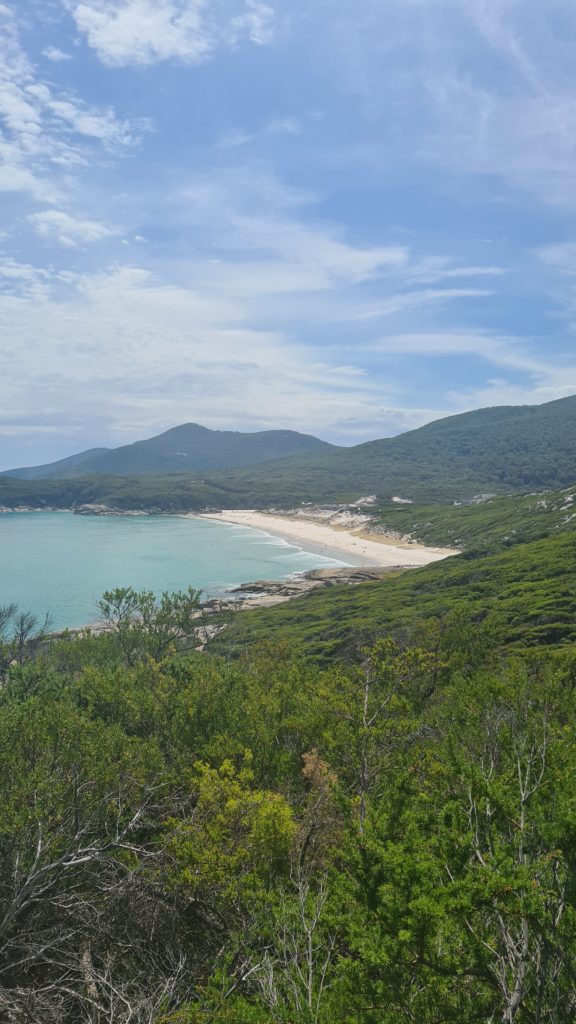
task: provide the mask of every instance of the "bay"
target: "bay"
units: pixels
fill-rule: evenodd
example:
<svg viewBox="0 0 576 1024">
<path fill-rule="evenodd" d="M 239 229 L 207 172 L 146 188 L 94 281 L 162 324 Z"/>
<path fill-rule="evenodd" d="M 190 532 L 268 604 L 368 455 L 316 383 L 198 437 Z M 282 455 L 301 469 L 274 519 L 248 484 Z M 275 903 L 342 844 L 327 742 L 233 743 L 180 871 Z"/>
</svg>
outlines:
<svg viewBox="0 0 576 1024">
<path fill-rule="evenodd" d="M 83 625 L 98 620 L 97 602 L 105 590 L 125 586 L 154 591 L 157 595 L 191 586 L 202 591 L 204 597 L 220 596 L 232 587 L 258 579 L 278 580 L 310 569 L 350 564 L 339 558 L 308 551 L 258 530 L 201 519 L 173 516 L 98 517 L 78 516 L 68 512 L 23 512 L 0 514 L 0 606 L 16 602 L 21 610 L 30 611 L 41 617 L 50 612 L 52 629 L 60 629 Z"/>
</svg>

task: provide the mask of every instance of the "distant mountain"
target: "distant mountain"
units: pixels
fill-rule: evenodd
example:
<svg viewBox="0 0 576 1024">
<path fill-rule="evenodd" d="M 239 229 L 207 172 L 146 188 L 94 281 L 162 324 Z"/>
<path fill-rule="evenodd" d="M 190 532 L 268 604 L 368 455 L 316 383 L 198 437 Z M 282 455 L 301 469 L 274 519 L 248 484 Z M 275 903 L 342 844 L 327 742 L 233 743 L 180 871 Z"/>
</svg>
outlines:
<svg viewBox="0 0 576 1024">
<path fill-rule="evenodd" d="M 312 436 L 289 430 L 275 430 L 251 433 L 212 430 L 194 423 L 186 423 L 149 439 L 114 449 L 96 448 L 50 464 L 4 471 L 0 475 L 29 480 L 50 479 L 62 479 L 95 475 L 141 475 L 222 470 L 248 466 L 297 454 L 318 452 L 331 450 L 333 446 Z"/>
<path fill-rule="evenodd" d="M 61 469 L 62 463 L 23 472 L 39 474 L 28 483 L 9 478 L 23 474 L 16 470 L 0 479 L 0 505 L 11 507 L 30 504 L 68 506 L 84 502 L 101 502 L 121 509 L 192 510 L 208 506 L 224 508 L 291 507 L 303 502 L 346 502 L 371 493 L 383 500 L 396 496 L 421 502 L 437 503 L 459 501 L 481 493 L 498 494 L 547 490 L 570 486 L 576 478 L 576 396 L 537 406 L 495 407 L 446 418 L 396 437 L 379 440 L 343 449 L 297 433 L 279 430 L 252 435 L 210 431 L 195 425 L 182 426 L 148 441 L 94 455 Z M 200 480 L 190 471 L 202 471 Z"/>
<path fill-rule="evenodd" d="M 89 459 L 110 451 L 106 448 L 94 448 L 49 464 L 33 467 L 26 467 L 0 472 L 0 476 L 9 476 L 20 479 L 29 480 L 49 479 L 56 478 L 60 479 L 74 475 L 75 467 L 82 467 Z"/>
</svg>

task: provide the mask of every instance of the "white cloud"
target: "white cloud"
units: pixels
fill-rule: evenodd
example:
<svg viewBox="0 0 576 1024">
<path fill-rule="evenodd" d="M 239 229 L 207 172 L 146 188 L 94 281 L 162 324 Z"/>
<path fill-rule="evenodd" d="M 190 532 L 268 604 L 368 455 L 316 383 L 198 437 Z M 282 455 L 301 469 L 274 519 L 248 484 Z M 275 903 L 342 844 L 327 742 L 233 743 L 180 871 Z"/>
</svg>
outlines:
<svg viewBox="0 0 576 1024">
<path fill-rule="evenodd" d="M 235 37 L 241 37 L 246 33 L 251 41 L 259 45 L 265 45 L 272 41 L 274 33 L 274 11 L 269 5 L 257 0 L 246 0 L 246 11 L 232 19 L 232 30 Z"/>
<path fill-rule="evenodd" d="M 466 411 L 488 407 L 512 405 L 537 405 L 572 396 L 576 393 L 576 367 L 562 367 L 563 382 L 556 377 L 550 383 L 545 379 L 524 386 L 505 380 L 495 380 L 487 382 L 486 386 L 470 387 L 448 391 L 445 398 L 454 403 L 455 411 Z"/>
<path fill-rule="evenodd" d="M 571 349 L 574 345 L 573 335 L 576 330 L 576 242 L 563 242 L 539 247 L 534 250 L 534 254 L 539 261 L 538 272 L 539 285 L 543 293 L 548 295 L 554 306 L 554 317 L 565 320 L 568 328 L 569 336 L 566 343 Z"/>
<path fill-rule="evenodd" d="M 52 62 L 57 63 L 69 61 L 73 59 L 71 55 L 54 46 L 49 46 L 42 50 L 42 55 Z"/>
<path fill-rule="evenodd" d="M 3 409 L 19 416 L 47 404 L 60 411 L 63 422 L 75 414 L 89 419 L 103 415 L 147 423 L 147 430 L 194 417 L 215 426 L 225 420 L 230 424 L 279 422 L 319 429 L 347 418 L 376 417 L 382 404 L 382 390 L 360 374 L 343 374 L 339 360 L 315 369 L 308 349 L 279 330 L 253 329 L 245 322 L 248 310 L 218 296 L 160 281 L 139 268 L 118 268 L 104 274 L 80 276 L 65 297 L 48 296 L 33 304 L 14 295 L 0 299 L 0 311 L 13 345 L 0 352 L 0 389 Z"/>
<path fill-rule="evenodd" d="M 485 332 L 393 334 L 370 346 L 350 337 L 329 343 L 313 340 L 318 326 L 334 302 L 358 304 L 362 288 L 397 286 L 399 274 L 410 284 L 410 272 L 418 263 L 406 249 L 359 249 L 334 235 L 333 227 L 301 225 L 283 208 L 289 200 L 277 187 L 274 211 L 252 210 L 247 250 L 239 259 L 235 239 L 216 263 L 196 259 L 170 267 L 171 276 L 154 274 L 142 266 L 115 267 L 99 274 L 59 274 L 52 292 L 43 271 L 37 300 L 32 305 L 23 294 L 29 278 L 36 284 L 34 268 L 7 268 L 17 278 L 11 294 L 0 300 L 0 315 L 13 345 L 0 358 L 0 406 L 18 416 L 49 406 L 60 421 L 71 422 L 75 417 L 100 423 L 106 417 L 131 439 L 192 417 L 213 427 L 264 427 L 281 424 L 337 438 L 362 440 L 418 425 L 458 405 L 456 399 L 438 393 L 436 409 L 423 409 L 422 402 L 406 395 L 406 381 L 396 380 L 383 356 L 481 356 L 488 362 L 552 388 L 544 367 L 519 340 Z M 234 205 L 229 201 L 222 214 L 234 234 Z"/>
<path fill-rule="evenodd" d="M 235 46 L 245 38 L 258 45 L 268 44 L 273 36 L 274 12 L 270 6 L 257 0 L 224 0 L 210 4 L 203 0 L 64 0 L 73 17 L 78 29 L 103 63 L 111 66 L 134 65 L 148 65 L 170 59 L 190 63 L 202 62 L 221 45 Z"/>
<path fill-rule="evenodd" d="M 9 437 L 23 437 L 23 438 L 46 435 L 50 437 L 57 436 L 68 437 L 79 432 L 68 426 L 66 427 L 60 427 L 45 425 L 30 424 L 0 426 L 0 436 Z"/>
<path fill-rule="evenodd" d="M 486 289 L 470 288 L 463 288 L 455 289 L 447 288 L 445 289 L 417 289 L 391 295 L 383 301 L 373 305 L 363 302 L 359 308 L 351 308 L 348 313 L 338 310 L 337 314 L 330 318 L 329 322 L 355 321 L 360 322 L 391 316 L 398 313 L 412 309 L 420 310 L 433 305 L 439 305 L 469 298 L 485 298 L 490 296 L 494 293 Z M 407 284 L 411 283 L 410 270 L 406 275 Z"/>
<path fill-rule="evenodd" d="M 213 197 L 229 230 L 216 263 L 195 256 L 153 273 L 144 266 L 115 266 L 99 273 L 53 272 L 12 261 L 0 262 L 0 283 L 5 280 L 8 294 L 0 295 L 0 315 L 8 343 L 0 353 L 0 403 L 6 424 L 38 423 L 35 408 L 49 409 L 55 423 L 65 428 L 80 422 L 106 425 L 106 438 L 130 440 L 192 418 L 216 428 L 264 428 L 280 424 L 345 441 L 362 440 L 417 426 L 441 415 L 500 401 L 543 401 L 568 393 L 576 372 L 570 361 L 556 367 L 536 355 L 527 341 L 495 331 L 410 329 L 415 311 L 406 304 L 397 311 L 406 326 L 370 344 L 357 337 L 315 339 L 331 308 L 361 308 L 366 287 L 370 298 L 404 283 L 411 301 L 430 304 L 438 296 L 461 302 L 477 289 L 429 289 L 412 280 L 419 266 L 458 270 L 443 259 L 424 261 L 405 248 L 359 248 L 338 235 L 333 225 L 299 223 L 294 194 L 269 181 L 266 201 L 258 207 L 257 198 L 215 179 Z M 446 358 L 482 359 L 493 375 L 495 366 L 510 377 L 455 391 L 449 380 L 435 392 L 434 408 L 409 386 L 401 360 Z M 219 220 L 213 223 L 209 204 L 188 209 L 203 247 L 213 229 L 221 244 Z M 58 210 L 45 210 L 47 230 L 72 237 Z M 239 236 L 247 237 L 246 251 L 238 252 Z M 77 232 L 91 233 L 79 218 Z M 206 182 L 200 182 L 203 198 L 208 197 Z M 200 218 L 202 210 L 211 227 Z"/>
<path fill-rule="evenodd" d="M 297 136 L 303 133 L 303 125 L 298 119 L 288 116 L 283 117 L 274 117 L 263 127 L 253 131 L 237 128 L 227 131 L 218 142 L 218 147 L 222 149 L 236 149 L 269 136 Z"/>
<path fill-rule="evenodd" d="M 17 23 L 12 11 L 0 4 L 0 191 L 26 192 L 38 199 L 55 201 L 61 188 L 60 181 L 62 174 L 67 176 L 67 191 L 71 184 L 70 173 L 94 162 L 96 145 L 115 153 L 132 145 L 136 135 L 128 123 L 117 118 L 111 109 L 99 109 L 88 105 L 74 94 L 58 89 L 51 83 L 40 79 L 21 46 Z"/>
<path fill-rule="evenodd" d="M 0 255 L 0 291 L 6 293 L 12 292 L 22 297 L 32 298 L 45 297 L 48 293 L 47 283 L 50 277 L 49 273 L 43 269 L 32 265 L 19 262 L 12 257 Z"/>
<path fill-rule="evenodd" d="M 96 243 L 112 236 L 116 233 L 107 225 L 91 220 L 77 219 L 60 210 L 52 209 L 29 215 L 28 219 L 40 236 L 49 239 L 55 239 L 65 246 L 73 246 L 80 243 Z"/>
<path fill-rule="evenodd" d="M 563 242 L 540 247 L 536 250 L 536 254 L 543 263 L 553 268 L 570 277 L 576 276 L 576 242 Z"/>
<path fill-rule="evenodd" d="M 219 175 L 191 180 L 168 199 L 174 210 L 167 209 L 166 214 L 195 227 L 207 245 L 227 255 L 226 263 L 208 263 L 201 275 L 206 282 L 224 283 L 233 262 L 233 275 L 238 289 L 261 292 L 304 292 L 336 288 L 342 283 L 355 284 L 375 279 L 384 273 L 410 265 L 410 254 L 406 246 L 390 245 L 359 246 L 345 241 L 340 226 L 327 222 L 314 223 L 310 214 L 306 220 L 298 215 L 301 207 L 309 205 L 313 197 L 296 193 L 271 176 L 254 170 L 238 168 Z"/>
</svg>

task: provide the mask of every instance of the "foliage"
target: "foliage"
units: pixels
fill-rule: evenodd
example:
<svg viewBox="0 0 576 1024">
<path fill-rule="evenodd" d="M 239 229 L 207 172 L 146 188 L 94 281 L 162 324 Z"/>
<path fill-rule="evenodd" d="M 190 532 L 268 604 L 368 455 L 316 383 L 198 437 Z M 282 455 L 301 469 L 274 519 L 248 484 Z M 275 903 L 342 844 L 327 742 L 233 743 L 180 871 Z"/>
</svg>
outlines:
<svg viewBox="0 0 576 1024">
<path fill-rule="evenodd" d="M 503 656 L 501 627 L 487 619 L 480 625 L 461 613 L 382 635 L 353 661 L 325 666 L 300 659 L 290 647 L 270 646 L 234 660 L 177 651 L 162 642 L 152 658 L 143 626 L 143 615 L 173 614 L 175 630 L 182 594 L 151 606 L 148 597 L 124 590 L 104 596 L 114 622 L 125 613 L 134 628 L 126 648 L 114 634 L 72 636 L 42 644 L 27 661 L 9 666 L 0 695 L 0 1019 L 35 1024 L 392 1024 L 486 1024 L 564 1024 L 576 1015 L 576 799 L 572 780 L 576 771 L 576 647 Z"/>
<path fill-rule="evenodd" d="M 130 665 L 145 657 L 161 658 L 171 650 L 175 652 L 185 646 L 194 646 L 196 621 L 200 602 L 201 592 L 190 587 L 185 592 L 163 593 L 159 600 L 151 591 L 138 592 L 130 587 L 105 592 L 98 605 L 102 621 L 114 639 L 126 663 Z"/>
<path fill-rule="evenodd" d="M 50 616 L 46 615 L 44 620 L 40 620 L 37 616 L 30 612 L 21 610 L 16 603 L 5 606 L 0 606 L 0 686 L 4 676 L 11 666 L 21 664 L 35 657 L 37 652 L 50 628 Z"/>
<path fill-rule="evenodd" d="M 562 491 L 492 498 L 468 504 L 436 505 L 399 505 L 391 502 L 380 504 L 379 515 L 381 526 L 386 532 L 399 534 L 428 544 L 468 549 L 479 553 L 492 551 L 575 529 L 574 501 L 576 496 L 574 487 Z"/>
</svg>

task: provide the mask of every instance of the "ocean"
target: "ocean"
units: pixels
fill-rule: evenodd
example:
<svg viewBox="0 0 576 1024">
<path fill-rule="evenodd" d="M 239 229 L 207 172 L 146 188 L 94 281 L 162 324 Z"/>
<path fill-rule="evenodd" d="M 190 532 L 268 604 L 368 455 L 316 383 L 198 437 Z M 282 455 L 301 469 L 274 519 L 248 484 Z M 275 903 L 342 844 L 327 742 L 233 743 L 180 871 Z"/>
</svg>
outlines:
<svg viewBox="0 0 576 1024">
<path fill-rule="evenodd" d="M 0 607 L 16 601 L 21 611 L 30 611 L 42 618 L 49 612 L 54 630 L 94 623 L 98 618 L 97 601 L 106 589 L 126 586 L 153 591 L 157 594 L 193 587 L 202 591 L 205 598 L 220 596 L 239 584 L 262 579 L 276 580 L 311 569 L 348 565 L 335 554 L 308 551 L 258 530 L 206 520 L 175 516 L 127 516 L 115 517 L 77 516 L 68 512 L 0 513 Z"/>
</svg>

